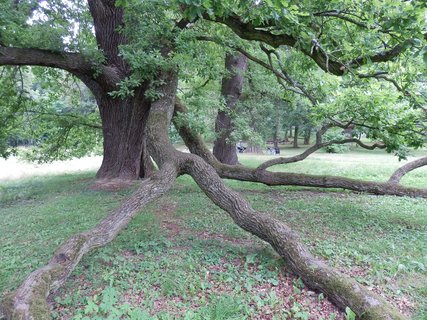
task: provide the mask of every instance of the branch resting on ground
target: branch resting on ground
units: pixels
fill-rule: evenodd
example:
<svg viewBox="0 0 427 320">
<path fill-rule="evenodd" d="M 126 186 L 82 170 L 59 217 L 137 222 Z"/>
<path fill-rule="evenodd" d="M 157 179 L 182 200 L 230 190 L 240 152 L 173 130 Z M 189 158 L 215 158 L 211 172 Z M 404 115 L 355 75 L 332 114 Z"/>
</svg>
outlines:
<svg viewBox="0 0 427 320">
<path fill-rule="evenodd" d="M 79 262 L 84 254 L 94 249 L 105 245 L 114 239 L 117 235 L 145 205 L 162 195 L 171 188 L 177 175 L 176 165 L 167 164 L 149 179 L 143 181 L 137 190 L 116 210 L 109 215 L 91 230 L 72 236 L 57 249 L 48 264 L 43 267 L 32 272 L 13 294 L 6 297 L 2 304 L 2 310 L 7 319 L 45 319 L 49 313 L 46 298 L 64 284 L 66 280 Z"/>
<path fill-rule="evenodd" d="M 370 291 L 348 276 L 328 266 L 321 260 L 314 257 L 300 240 L 296 233 L 284 223 L 265 214 L 254 210 L 247 201 L 236 192 L 228 188 L 220 178 L 215 168 L 197 155 L 185 154 L 174 149 L 170 143 L 168 136 L 168 130 L 173 109 L 177 82 L 167 78 L 162 88 L 162 98 L 152 104 L 147 122 L 147 136 L 150 148 L 150 152 L 160 169 L 153 177 L 143 181 L 138 189 L 121 207 L 106 218 L 96 227 L 90 231 L 79 234 L 70 238 L 55 252 L 54 256 L 47 265 L 33 272 L 13 294 L 9 296 L 3 309 L 9 319 L 43 319 L 48 317 L 46 297 L 64 283 L 83 255 L 90 250 L 108 243 L 117 235 L 145 204 L 165 193 L 173 184 L 177 175 L 184 173 L 190 174 L 201 188 L 212 201 L 227 212 L 240 227 L 269 243 L 284 260 L 291 270 L 301 277 L 308 287 L 322 291 L 342 309 L 350 307 L 359 318 L 367 320 L 398 320 L 406 318 L 392 307 L 381 297 Z"/>
<path fill-rule="evenodd" d="M 174 116 L 173 121 L 180 135 L 189 149 L 191 153 L 198 155 L 214 167 L 222 178 L 252 182 L 257 182 L 272 186 L 286 185 L 312 187 L 329 188 L 340 188 L 360 192 L 364 192 L 379 195 L 384 195 L 405 196 L 427 198 L 427 189 L 422 189 L 405 187 L 397 185 L 392 185 L 388 183 L 365 181 L 341 177 L 291 173 L 283 172 L 271 172 L 264 170 L 259 170 L 246 167 L 239 165 L 233 166 L 220 163 L 212 154 L 205 144 L 200 135 L 194 133 L 184 121 L 177 122 Z M 187 112 L 185 107 L 178 99 L 175 105 L 175 114 Z"/>
</svg>

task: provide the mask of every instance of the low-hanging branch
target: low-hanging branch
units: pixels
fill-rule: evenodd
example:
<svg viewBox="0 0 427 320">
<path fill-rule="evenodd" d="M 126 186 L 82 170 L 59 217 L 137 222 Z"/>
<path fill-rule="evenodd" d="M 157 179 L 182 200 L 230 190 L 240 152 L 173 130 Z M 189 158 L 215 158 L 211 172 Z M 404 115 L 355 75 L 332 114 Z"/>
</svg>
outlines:
<svg viewBox="0 0 427 320">
<path fill-rule="evenodd" d="M 367 145 L 363 143 L 363 142 L 356 138 L 346 138 L 348 139 L 326 141 L 326 142 L 317 143 L 310 147 L 300 154 L 290 157 L 281 157 L 272 159 L 265 162 L 258 166 L 255 170 L 265 170 L 270 167 L 276 165 L 283 164 L 287 164 L 301 161 L 305 159 L 310 155 L 320 149 L 329 146 L 334 145 L 338 145 L 350 143 L 355 143 L 364 148 L 369 150 L 373 150 L 377 148 L 383 149 L 387 147 L 382 143 L 375 143 L 371 145 Z"/>
<path fill-rule="evenodd" d="M 383 182 L 374 182 L 334 176 L 328 176 L 282 172 L 272 172 L 265 170 L 261 170 L 250 168 L 240 165 L 226 165 L 219 162 L 212 154 L 205 144 L 200 135 L 194 133 L 185 121 L 185 117 L 179 116 L 186 113 L 186 108 L 178 99 L 175 104 L 175 115 L 173 119 L 175 125 L 181 137 L 191 153 L 198 155 L 214 167 L 222 178 L 237 180 L 241 181 L 256 182 L 271 186 L 282 186 L 286 185 L 310 187 L 329 188 L 337 188 L 379 195 L 384 195 L 405 196 L 427 198 L 427 189 L 422 189 L 406 187 Z"/>
<path fill-rule="evenodd" d="M 158 101 L 152 103 L 147 121 L 147 136 L 150 152 L 159 167 L 159 171 L 151 178 L 142 181 L 138 190 L 115 211 L 93 229 L 70 238 L 56 251 L 53 257 L 47 265 L 33 272 L 14 293 L 7 297 L 3 310 L 9 319 L 48 319 L 46 297 L 64 283 L 83 255 L 90 250 L 106 244 L 114 238 L 145 204 L 166 192 L 173 184 L 178 175 L 184 173 L 190 174 L 203 191 L 214 203 L 227 212 L 238 226 L 270 244 L 284 260 L 288 267 L 302 279 L 308 287 L 323 292 L 341 309 L 348 307 L 360 318 L 366 320 L 401 320 L 406 318 L 383 299 L 348 276 L 330 267 L 323 261 L 313 256 L 295 232 L 285 223 L 253 209 L 250 204 L 235 191 L 228 188 L 218 174 L 215 168 L 197 155 L 181 153 L 173 148 L 168 137 L 168 129 L 173 109 L 177 82 L 167 78 L 161 89 L 162 95 Z"/>
<path fill-rule="evenodd" d="M 399 184 L 402 177 L 411 171 L 424 166 L 427 166 L 427 156 L 412 161 L 404 165 L 395 171 L 392 175 L 388 181 L 389 183 L 394 184 Z"/>
</svg>

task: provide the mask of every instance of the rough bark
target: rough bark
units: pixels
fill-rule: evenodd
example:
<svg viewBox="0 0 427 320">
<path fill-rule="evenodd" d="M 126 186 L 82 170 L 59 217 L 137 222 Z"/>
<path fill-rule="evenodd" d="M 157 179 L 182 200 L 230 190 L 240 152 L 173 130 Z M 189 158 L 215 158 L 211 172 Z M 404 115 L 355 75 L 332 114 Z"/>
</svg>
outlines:
<svg viewBox="0 0 427 320">
<path fill-rule="evenodd" d="M 391 184 L 399 184 L 402 177 L 408 173 L 409 172 L 416 169 L 427 165 L 427 157 L 424 157 L 417 159 L 406 164 L 401 167 L 394 172 L 388 181 Z"/>
<path fill-rule="evenodd" d="M 6 297 L 2 304 L 2 311 L 7 319 L 18 319 L 33 320 L 49 319 L 49 312 L 46 300 L 49 294 L 53 293 L 64 283 L 81 259 L 84 254 L 98 247 L 105 245 L 115 238 L 115 237 L 145 205 L 162 195 L 173 185 L 177 172 L 174 164 L 164 165 L 162 169 L 150 178 L 143 181 L 138 189 L 116 210 L 99 223 L 94 229 L 73 236 L 63 243 L 55 252 L 48 264 L 41 268 L 31 273 L 14 293 Z"/>
<path fill-rule="evenodd" d="M 103 138 L 103 162 L 96 176 L 101 180 L 107 179 L 134 180 L 140 177 L 146 177 L 153 173 L 154 168 L 146 148 L 146 142 L 144 136 L 146 114 L 148 110 L 148 104 L 144 96 L 147 84 L 142 84 L 139 88 L 135 88 L 133 96 L 125 99 L 113 99 L 109 93 L 120 88 L 117 84 L 131 74 L 130 68 L 119 53 L 119 47 L 127 42 L 126 37 L 120 32 L 120 28 L 123 24 L 123 8 L 115 6 L 115 1 L 103 0 L 93 0 L 88 2 L 90 12 L 93 19 L 95 35 L 98 47 L 107 59 L 102 63 L 92 61 L 80 53 L 60 52 L 29 48 L 20 48 L 0 46 L 0 65 L 33 65 L 63 69 L 73 74 L 86 84 L 96 98 L 102 122 Z"/>
<path fill-rule="evenodd" d="M 234 128 L 231 115 L 235 109 L 237 103 L 242 93 L 244 79 L 243 75 L 247 67 L 247 58 L 243 55 L 239 53 L 227 53 L 225 57 L 225 68 L 228 74 L 224 75 L 222 81 L 221 94 L 225 101 L 225 105 L 224 109 L 218 111 L 218 112 L 215 124 L 215 131 L 217 135 L 213 148 L 213 154 L 220 162 L 233 165 L 238 163 L 238 160 L 236 150 L 236 146 L 234 142 L 230 142 L 232 133 Z"/>
<path fill-rule="evenodd" d="M 221 164 L 215 159 L 209 150 L 205 145 L 202 138 L 198 135 L 193 133 L 184 123 L 180 122 L 175 124 L 180 135 L 191 153 L 198 155 L 214 167 L 222 178 L 232 179 L 241 181 L 256 182 L 271 186 L 287 185 L 298 186 L 328 188 L 339 188 L 378 195 L 384 195 L 405 196 L 427 198 L 427 190 L 393 185 L 389 183 L 373 182 L 340 177 L 290 173 L 284 172 L 272 172 L 257 168 L 254 169 L 242 166 L 234 166 Z M 185 107 L 180 103 L 175 104 L 175 113 L 186 112 Z"/>
<path fill-rule="evenodd" d="M 286 224 L 260 212 L 255 211 L 238 193 L 228 188 L 217 174 L 214 168 L 198 157 L 190 156 L 184 168 L 194 179 L 199 186 L 213 202 L 227 212 L 240 227 L 272 245 L 276 252 L 282 257 L 291 270 L 301 277 L 307 286 L 325 293 L 340 308 L 350 307 L 360 319 L 384 320 L 399 319 L 405 319 L 405 317 L 392 307 L 381 297 L 370 291 L 348 276 L 326 265 L 326 263 L 313 256 L 301 241 L 296 233 L 289 228 Z"/>
<path fill-rule="evenodd" d="M 179 173 L 189 173 L 212 201 L 227 212 L 240 227 L 267 242 L 283 257 L 290 268 L 310 287 L 324 292 L 341 308 L 349 307 L 362 319 L 403 319 L 405 318 L 378 296 L 347 276 L 329 267 L 322 261 L 313 257 L 295 233 L 285 224 L 251 208 L 250 204 L 236 192 L 226 187 L 213 166 L 198 156 L 176 151 L 170 143 L 167 132 L 173 110 L 177 81 L 173 73 L 166 73 L 159 76 L 165 83 L 159 88 L 162 98 L 152 104 L 148 117 L 147 132 L 149 150 L 161 170 L 152 177 L 142 182 L 138 190 L 116 211 L 104 220 L 93 230 L 72 237 L 58 249 L 48 265 L 33 272 L 3 306 L 8 319 L 42 319 L 47 316 L 46 297 L 65 281 L 80 259 L 83 254 L 110 241 L 146 203 L 168 190 Z"/>
<path fill-rule="evenodd" d="M 144 97 L 145 89 L 142 87 L 136 91 L 134 96 L 124 100 L 118 99 L 114 99 L 107 94 L 102 94 L 97 97 L 102 123 L 104 140 L 103 145 L 103 159 L 102 164 L 97 173 L 97 179 L 110 179 L 133 180 L 150 175 L 153 171 L 147 150 L 146 149 L 145 132 L 146 120 L 149 108 L 149 101 Z"/>
</svg>

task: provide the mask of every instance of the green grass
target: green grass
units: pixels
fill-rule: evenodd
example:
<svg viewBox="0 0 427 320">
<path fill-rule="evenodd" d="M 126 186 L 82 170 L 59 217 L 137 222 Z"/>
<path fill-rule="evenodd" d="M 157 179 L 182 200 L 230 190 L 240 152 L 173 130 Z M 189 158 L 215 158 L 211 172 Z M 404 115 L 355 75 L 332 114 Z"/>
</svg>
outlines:
<svg viewBox="0 0 427 320">
<path fill-rule="evenodd" d="M 321 294 L 309 291 L 299 279 L 289 274 L 283 263 L 266 244 L 239 229 L 223 211 L 214 206 L 189 178 L 185 176 L 179 178 L 177 183 L 168 194 L 149 206 L 129 224 L 112 243 L 85 256 L 67 283 L 53 298 L 51 305 L 53 319 L 116 319 L 123 317 L 130 319 L 233 319 L 257 318 L 261 315 L 272 314 L 277 319 L 306 319 L 310 314 L 313 319 L 345 319 L 345 314 L 334 309 Z M 413 314 L 413 319 L 427 319 L 427 200 L 396 197 L 380 197 L 340 191 L 321 191 L 314 189 L 290 187 L 267 187 L 259 184 L 227 181 L 230 186 L 240 191 L 256 209 L 268 212 L 291 225 L 314 253 L 328 260 L 330 264 L 350 274 L 363 284 L 383 294 L 391 301 Z M 0 291 L 2 295 L 16 288 L 29 272 L 43 265 L 61 242 L 74 233 L 91 228 L 129 194 L 130 190 L 115 192 L 90 190 L 93 173 L 34 178 L 2 183 L 0 189 L 0 257 Z M 322 174 L 339 174 L 351 177 L 384 181 L 399 163 L 384 153 L 353 152 L 342 155 L 318 154 L 304 162 L 293 165 L 289 171 Z M 427 188 L 426 169 L 410 172 L 404 183 Z M 254 166 L 267 157 L 243 155 L 241 162 Z"/>
</svg>

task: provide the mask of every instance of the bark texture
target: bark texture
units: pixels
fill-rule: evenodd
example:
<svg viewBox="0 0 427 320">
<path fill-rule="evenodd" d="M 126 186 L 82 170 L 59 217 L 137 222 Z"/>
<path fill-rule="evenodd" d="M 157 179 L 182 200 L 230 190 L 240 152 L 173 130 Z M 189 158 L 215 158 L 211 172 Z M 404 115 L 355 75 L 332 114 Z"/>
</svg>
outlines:
<svg viewBox="0 0 427 320">
<path fill-rule="evenodd" d="M 83 254 L 112 240 L 115 236 L 145 204 L 167 191 L 172 185 L 176 176 L 182 173 L 189 173 L 212 201 L 227 212 L 240 227 L 267 242 L 282 256 L 291 269 L 310 287 L 324 292 L 341 308 L 350 307 L 360 319 L 393 320 L 405 318 L 378 296 L 347 276 L 329 267 L 322 261 L 312 256 L 296 234 L 284 223 L 253 209 L 247 201 L 236 192 L 226 187 L 215 168 L 197 155 L 183 153 L 175 150 L 170 143 L 167 131 L 174 107 L 177 82 L 176 75 L 172 72 L 166 72 L 159 75 L 163 84 L 158 88 L 161 98 L 152 103 L 147 120 L 148 149 L 161 170 L 151 178 L 143 181 L 137 191 L 119 208 L 92 230 L 72 237 L 61 246 L 47 265 L 33 272 L 18 289 L 3 305 L 4 311 L 8 319 L 47 319 L 46 297 L 63 283 L 80 260 Z M 214 163 L 219 163 L 212 155 L 208 156 Z"/>
<path fill-rule="evenodd" d="M 228 73 L 223 77 L 222 81 L 221 94 L 225 101 L 225 107 L 223 110 L 219 110 L 217 116 L 215 124 L 215 130 L 217 137 L 214 142 L 213 153 L 218 160 L 223 163 L 233 165 L 238 163 L 238 160 L 236 150 L 236 145 L 234 142 L 230 142 L 232 133 L 234 129 L 231 115 L 234 111 L 237 103 L 242 93 L 244 79 L 243 75 L 247 67 L 247 58 L 243 54 L 237 53 L 227 53 L 225 59 L 225 68 Z"/>
<path fill-rule="evenodd" d="M 393 173 L 388 182 L 392 184 L 399 184 L 402 177 L 408 173 L 409 172 L 416 169 L 427 165 L 427 157 L 424 157 L 417 159 L 408 163 L 401 167 Z"/>
<path fill-rule="evenodd" d="M 153 174 L 153 167 L 146 146 L 144 135 L 146 114 L 149 106 L 144 96 L 147 87 L 145 83 L 135 89 L 132 97 L 121 99 L 115 99 L 110 95 L 111 91 L 118 90 L 120 82 L 130 75 L 132 71 L 127 63 L 119 53 L 120 46 L 127 43 L 127 39 L 120 30 L 123 25 L 123 8 L 116 6 L 115 1 L 105 0 L 90 0 L 88 4 L 90 13 L 93 19 L 93 24 L 98 47 L 105 57 L 105 61 L 101 63 L 94 61 L 80 53 L 75 53 L 27 48 L 8 47 L 0 45 L 0 65 L 33 65 L 63 69 L 78 77 L 91 91 L 95 96 L 101 116 L 104 141 L 103 146 L 103 161 L 96 178 L 107 179 L 133 180 Z"/>
<path fill-rule="evenodd" d="M 2 311 L 7 319 L 17 319 L 36 320 L 49 319 L 49 311 L 46 300 L 47 296 L 56 291 L 67 279 L 81 259 L 84 254 L 98 247 L 104 246 L 116 237 L 116 236 L 145 205 L 162 195 L 173 185 L 177 173 L 175 165 L 169 164 L 163 166 L 162 170 L 158 172 L 150 178 L 143 181 L 138 189 L 117 210 L 113 212 L 103 220 L 93 229 L 73 236 L 63 243 L 55 252 L 48 264 L 41 268 L 31 273 L 14 293 L 8 296 L 2 304 Z"/>
<path fill-rule="evenodd" d="M 145 129 L 149 106 L 149 101 L 144 97 L 145 88 L 141 87 L 136 91 L 134 96 L 124 100 L 118 99 L 114 99 L 107 94 L 102 93 L 97 96 L 97 101 L 99 106 L 102 123 L 104 140 L 103 145 L 104 154 L 102 164 L 97 173 L 97 179 L 111 179 L 116 178 L 126 180 L 134 180 L 143 177 L 148 176 L 152 173 L 148 151 L 146 150 Z"/>
<path fill-rule="evenodd" d="M 214 158 L 209 150 L 205 145 L 202 138 L 198 135 L 193 133 L 184 123 L 180 122 L 175 124 L 180 135 L 192 154 L 196 154 L 204 159 L 216 169 L 219 175 L 223 178 L 252 182 L 257 182 L 272 186 L 286 185 L 327 188 L 340 188 L 360 192 L 383 195 L 405 196 L 427 198 L 427 189 L 422 189 L 405 187 L 388 183 L 366 181 L 341 177 L 291 173 L 285 172 L 273 172 L 264 170 L 262 165 L 255 169 L 250 168 L 239 165 L 235 166 L 221 164 Z M 186 112 L 185 106 L 178 102 L 175 106 L 175 113 Z M 271 161 L 282 163 L 282 159 L 291 159 L 289 158 L 278 158 Z M 292 161 L 288 162 L 295 162 L 292 156 Z M 304 154 L 304 158 L 308 155 Z"/>
<path fill-rule="evenodd" d="M 326 265 L 326 263 L 314 257 L 300 240 L 297 234 L 285 224 L 261 212 L 257 212 L 236 192 L 228 188 L 220 178 L 214 168 L 198 157 L 192 156 L 186 164 L 185 170 L 191 175 L 199 186 L 213 202 L 227 212 L 240 227 L 272 245 L 276 252 L 281 255 L 291 270 L 301 277 L 308 287 L 324 292 L 328 297 L 341 308 L 350 307 L 360 319 L 384 320 L 389 319 L 404 319 L 405 317 L 392 307 L 382 298 L 364 287 L 350 277 Z"/>
</svg>

